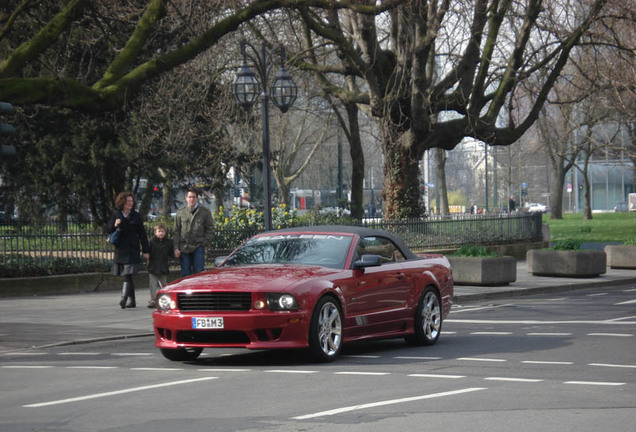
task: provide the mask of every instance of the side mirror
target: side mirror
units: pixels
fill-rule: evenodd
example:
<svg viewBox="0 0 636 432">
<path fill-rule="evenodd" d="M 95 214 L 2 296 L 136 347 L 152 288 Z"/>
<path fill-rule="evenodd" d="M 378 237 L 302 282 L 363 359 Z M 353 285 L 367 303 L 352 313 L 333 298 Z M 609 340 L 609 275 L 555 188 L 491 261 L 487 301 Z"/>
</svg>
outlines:
<svg viewBox="0 0 636 432">
<path fill-rule="evenodd" d="M 219 256 L 214 259 L 214 263 L 215 267 L 219 267 L 228 257 L 229 256 Z"/>
<path fill-rule="evenodd" d="M 360 259 L 355 261 L 353 265 L 354 269 L 363 269 L 369 267 L 376 267 L 382 265 L 382 258 L 380 255 L 370 254 L 362 255 Z"/>
</svg>

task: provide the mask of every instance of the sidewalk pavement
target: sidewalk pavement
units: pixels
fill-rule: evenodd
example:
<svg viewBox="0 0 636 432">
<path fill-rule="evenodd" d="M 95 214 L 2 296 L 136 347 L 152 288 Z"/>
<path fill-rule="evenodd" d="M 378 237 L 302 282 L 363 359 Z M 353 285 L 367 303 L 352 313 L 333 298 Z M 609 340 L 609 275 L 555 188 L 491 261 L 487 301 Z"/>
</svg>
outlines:
<svg viewBox="0 0 636 432">
<path fill-rule="evenodd" d="M 18 297 L 0 298 L 0 355 L 45 348 L 53 346 L 75 345 L 101 341 L 134 338 L 146 338 L 152 343 L 153 330 L 152 323 L 152 310 L 146 307 L 150 292 L 146 289 L 137 289 L 137 308 L 121 310 L 118 305 L 119 293 L 115 291 L 29 297 Z M 580 288 L 636 284 L 636 270 L 607 269 L 607 273 L 593 278 L 562 278 L 533 276 L 527 272 L 525 261 L 518 261 L 517 266 L 517 281 L 508 285 L 496 287 L 470 286 L 455 286 L 455 302 L 460 304 L 477 301 L 551 292 L 558 292 Z"/>
</svg>

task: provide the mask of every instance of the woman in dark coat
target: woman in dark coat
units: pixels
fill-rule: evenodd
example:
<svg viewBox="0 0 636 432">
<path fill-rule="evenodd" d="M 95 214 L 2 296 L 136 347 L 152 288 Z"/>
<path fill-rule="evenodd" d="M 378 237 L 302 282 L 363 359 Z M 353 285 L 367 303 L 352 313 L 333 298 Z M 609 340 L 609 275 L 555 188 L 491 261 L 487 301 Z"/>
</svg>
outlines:
<svg viewBox="0 0 636 432">
<path fill-rule="evenodd" d="M 140 252 L 143 251 L 144 256 L 147 260 L 149 256 L 149 243 L 145 229 L 139 213 L 134 210 L 136 203 L 133 192 L 122 192 L 117 197 L 115 203 L 116 210 L 109 219 L 106 230 L 110 234 L 116 230 L 120 230 L 120 240 L 115 246 L 114 259 L 111 274 L 124 277 L 121 299 L 119 304 L 122 309 L 128 307 L 136 307 L 133 277 L 138 271 L 142 263 Z M 130 298 L 130 303 L 126 303 Z"/>
</svg>

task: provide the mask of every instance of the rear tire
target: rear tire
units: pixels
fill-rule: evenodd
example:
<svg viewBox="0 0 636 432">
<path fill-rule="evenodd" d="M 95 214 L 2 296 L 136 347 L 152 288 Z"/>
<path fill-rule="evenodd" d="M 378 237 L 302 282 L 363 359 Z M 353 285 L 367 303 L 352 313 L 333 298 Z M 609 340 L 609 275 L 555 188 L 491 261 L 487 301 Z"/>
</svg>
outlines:
<svg viewBox="0 0 636 432">
<path fill-rule="evenodd" d="M 415 317 L 414 334 L 407 336 L 406 339 L 407 343 L 414 345 L 432 345 L 436 343 L 440 336 L 442 324 L 442 316 L 441 301 L 438 292 L 432 287 L 427 287 L 422 293 L 416 310 Z"/>
<path fill-rule="evenodd" d="M 192 361 L 197 359 L 203 350 L 202 348 L 178 348 L 174 349 L 164 348 L 160 348 L 162 355 L 167 359 L 171 361 Z"/>
<path fill-rule="evenodd" d="M 310 356 L 313 360 L 319 362 L 329 362 L 335 360 L 341 349 L 343 332 L 342 315 L 340 306 L 336 300 L 328 296 L 320 299 L 315 308 L 312 317 L 309 333 Z"/>
</svg>

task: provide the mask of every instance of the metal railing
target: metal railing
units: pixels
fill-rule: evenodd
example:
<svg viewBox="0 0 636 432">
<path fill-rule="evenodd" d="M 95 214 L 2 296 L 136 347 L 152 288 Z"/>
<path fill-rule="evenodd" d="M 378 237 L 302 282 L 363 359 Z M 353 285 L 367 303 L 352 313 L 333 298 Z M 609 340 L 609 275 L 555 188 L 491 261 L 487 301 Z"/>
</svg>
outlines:
<svg viewBox="0 0 636 432">
<path fill-rule="evenodd" d="M 0 225 L 0 277 L 16 276 L 29 267 L 38 267 L 42 274 L 66 273 L 65 267 L 89 271 L 105 271 L 109 269 L 113 255 L 113 247 L 108 242 L 102 228 L 93 225 L 69 222 L 62 233 L 53 222 L 41 228 L 12 223 Z M 385 222 L 381 220 L 363 220 L 362 226 L 389 231 L 401 237 L 409 248 L 416 250 L 430 250 L 455 248 L 466 244 L 485 245 L 540 241 L 542 235 L 540 214 L 515 214 L 511 215 L 463 215 L 459 217 L 433 217 L 397 222 Z M 217 230 L 213 243 L 207 248 L 206 259 L 210 265 L 216 256 L 227 254 L 258 231 L 253 229 L 240 230 Z"/>
</svg>

